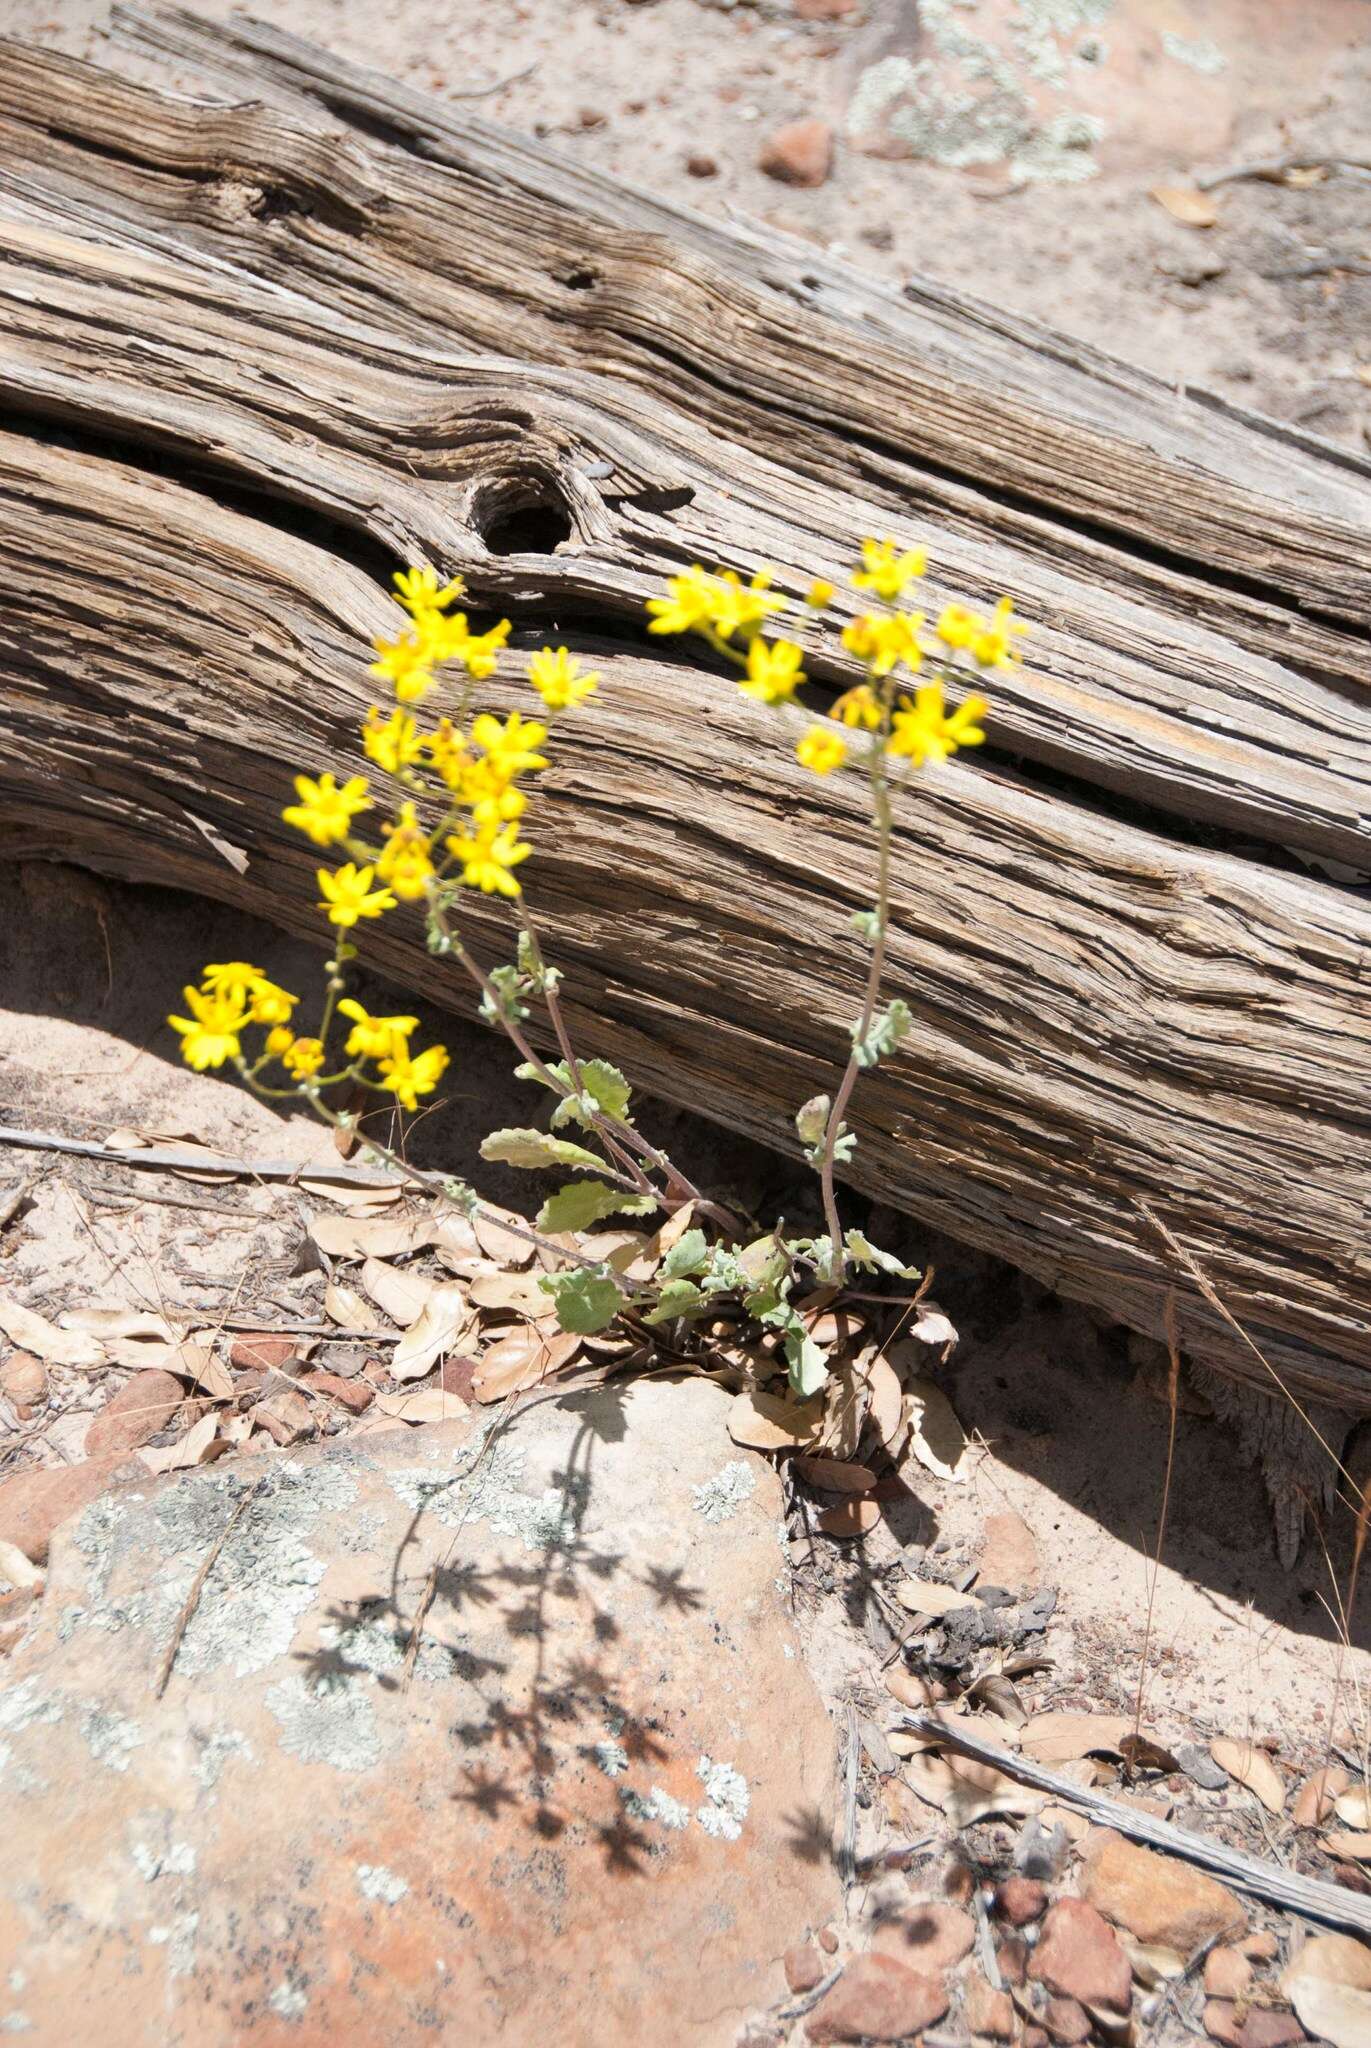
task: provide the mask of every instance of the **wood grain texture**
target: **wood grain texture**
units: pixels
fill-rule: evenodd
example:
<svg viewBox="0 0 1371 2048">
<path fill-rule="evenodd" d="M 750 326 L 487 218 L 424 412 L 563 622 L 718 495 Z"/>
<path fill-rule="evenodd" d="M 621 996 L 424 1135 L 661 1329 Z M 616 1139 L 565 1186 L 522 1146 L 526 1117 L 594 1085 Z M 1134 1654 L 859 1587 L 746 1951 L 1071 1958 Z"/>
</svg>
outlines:
<svg viewBox="0 0 1371 2048">
<path fill-rule="evenodd" d="M 616 1049 L 641 1085 L 781 1144 L 797 1101 L 833 1081 L 862 966 L 846 928 L 871 879 L 859 782 L 805 778 L 777 724 L 721 677 L 641 635 L 641 600 L 684 561 L 779 562 L 790 590 L 845 563 L 866 530 L 928 539 L 933 597 L 1013 591 L 1036 626 L 1028 672 L 994 682 L 993 753 L 926 778 L 900 802 L 892 985 L 916 1014 L 913 1044 L 857 1092 L 854 1181 L 1155 1334 L 1173 1274 L 1137 1205 L 1153 1204 L 1291 1382 L 1352 1412 L 1371 1407 L 1366 1192 L 1371 1103 L 1364 891 L 1326 876 L 1369 867 L 1371 488 L 1365 465 L 1281 428 L 1195 401 L 1067 342 L 922 285 L 891 296 L 824 259 L 684 216 L 270 30 L 127 14 L 142 49 L 214 66 L 197 99 L 10 44 L 0 75 L 0 825 L 0 852 L 57 855 L 223 897 L 312 930 L 313 858 L 278 820 L 287 775 L 356 755 L 368 635 L 394 621 L 384 577 L 408 559 L 462 571 L 529 648 L 556 634 L 593 656 L 605 682 L 543 779 L 528 886 L 567 973 L 572 1014 L 588 1048 Z M 402 982 L 466 1007 L 407 912 L 379 928 L 374 957 Z M 1224 1325 L 1182 1286 L 1183 1340 L 1209 1362 L 1271 1385 Z M 817 701 L 852 678 L 833 626 L 807 629 Z M 567 529 L 553 553 L 503 552 L 531 513 Z M 487 959 L 508 951 L 504 914 L 476 905 L 470 932 Z"/>
</svg>

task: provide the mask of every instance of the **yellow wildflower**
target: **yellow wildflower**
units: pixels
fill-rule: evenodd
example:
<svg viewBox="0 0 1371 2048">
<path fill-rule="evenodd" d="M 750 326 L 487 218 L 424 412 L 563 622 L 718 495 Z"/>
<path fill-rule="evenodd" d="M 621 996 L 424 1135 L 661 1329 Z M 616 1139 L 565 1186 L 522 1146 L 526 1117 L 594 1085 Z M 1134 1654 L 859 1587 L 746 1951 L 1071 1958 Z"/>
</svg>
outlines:
<svg viewBox="0 0 1371 2048">
<path fill-rule="evenodd" d="M 964 605 L 955 603 L 944 607 L 938 618 L 935 630 L 938 636 L 948 648 L 957 651 L 969 648 L 972 637 L 982 628 L 982 622 L 974 612 Z"/>
<path fill-rule="evenodd" d="M 1022 658 L 1012 643 L 1012 636 L 1027 631 L 1026 625 L 1012 618 L 1013 602 L 1006 596 L 998 601 L 993 617 L 989 622 L 979 623 L 980 628 L 970 639 L 969 648 L 974 660 L 982 667 L 1011 667 Z"/>
<path fill-rule="evenodd" d="M 867 664 L 873 675 L 879 677 L 889 674 L 899 663 L 911 670 L 918 670 L 924 657 L 917 636 L 917 629 L 923 622 L 923 614 L 896 613 L 888 615 L 862 614 L 843 629 L 842 642 L 847 649 Z"/>
<path fill-rule="evenodd" d="M 296 1039 L 282 1056 L 282 1063 L 297 1080 L 307 1079 L 318 1072 L 324 1063 L 325 1051 L 323 1044 L 318 1038 L 302 1037 Z"/>
<path fill-rule="evenodd" d="M 432 1092 L 449 1062 L 447 1051 L 440 1045 L 432 1045 L 413 1058 L 404 1048 L 398 1048 L 381 1059 L 380 1070 L 385 1086 L 395 1094 L 402 1107 L 413 1111 L 418 1107 L 418 1096 Z"/>
<path fill-rule="evenodd" d="M 388 888 L 373 888 L 377 871 L 370 865 L 360 867 L 350 861 L 332 873 L 322 868 L 316 871 L 322 898 L 317 907 L 325 911 L 329 922 L 345 929 L 354 926 L 359 920 L 376 918 L 395 905 L 396 899 Z"/>
<path fill-rule="evenodd" d="M 876 693 L 868 683 L 855 686 L 840 696 L 832 705 L 832 715 L 847 727 L 875 731 L 880 729 L 884 716 L 882 704 Z"/>
<path fill-rule="evenodd" d="M 444 715 L 434 731 L 424 737 L 422 744 L 433 767 L 448 788 L 456 792 L 460 789 L 463 776 L 472 764 L 468 753 L 466 736 L 457 730 L 450 719 Z"/>
<path fill-rule="evenodd" d="M 260 976 L 249 991 L 250 1021 L 259 1025 L 276 1026 L 288 1024 L 293 1010 L 300 998 Z"/>
<path fill-rule="evenodd" d="M 563 646 L 556 650 L 546 647 L 530 658 L 528 679 L 549 709 L 556 711 L 578 707 L 597 689 L 599 679 L 597 674 L 582 674 L 578 663 Z"/>
<path fill-rule="evenodd" d="M 798 685 L 805 679 L 802 667 L 803 651 L 798 645 L 782 640 L 768 643 L 758 636 L 749 645 L 747 659 L 747 677 L 739 685 L 743 694 L 768 705 L 786 703 L 792 698 Z"/>
<path fill-rule="evenodd" d="M 432 671 L 433 651 L 427 636 L 407 633 L 393 641 L 374 641 L 374 647 L 379 659 L 370 665 L 369 672 L 392 683 L 397 700 L 403 704 L 419 702 L 433 686 L 435 679 Z"/>
<path fill-rule="evenodd" d="M 460 661 L 474 680 L 484 680 L 495 670 L 500 652 L 507 641 L 511 630 L 511 620 L 502 620 L 482 635 L 473 635 L 465 630 L 465 615 L 459 615 L 464 631 L 439 640 L 441 649 L 437 659 Z M 456 621 L 441 621 L 444 626 L 455 626 Z"/>
<path fill-rule="evenodd" d="M 647 609 L 653 619 L 648 631 L 663 634 L 708 629 L 727 641 L 736 632 L 755 633 L 769 615 L 784 609 L 784 599 L 770 594 L 771 570 L 758 571 L 746 586 L 734 570 L 722 570 L 712 575 L 693 564 L 687 572 L 668 580 L 669 597 L 649 600 Z"/>
<path fill-rule="evenodd" d="M 505 777 L 497 763 L 488 758 L 470 763 L 461 779 L 460 794 L 471 810 L 475 824 L 481 829 L 492 828 L 521 818 L 528 804 L 523 791 Z"/>
<path fill-rule="evenodd" d="M 281 1058 L 295 1042 L 294 1034 L 287 1026 L 278 1026 L 270 1031 L 265 1042 L 265 1051 L 271 1058 Z"/>
<path fill-rule="evenodd" d="M 825 609 L 832 601 L 835 594 L 835 586 L 829 581 L 822 579 L 815 579 L 811 584 L 805 596 L 805 604 L 816 611 Z"/>
<path fill-rule="evenodd" d="M 530 844 L 518 841 L 516 824 L 510 823 L 499 830 L 479 829 L 475 837 L 453 834 L 447 840 L 448 847 L 463 869 L 462 880 L 468 886 L 477 888 L 486 893 L 499 893 L 513 898 L 521 893 L 520 885 L 511 870 L 528 857 L 532 850 Z"/>
<path fill-rule="evenodd" d="M 540 722 L 523 720 L 518 712 L 514 710 L 503 723 L 490 713 L 482 714 L 475 719 L 471 733 L 472 740 L 485 753 L 492 768 L 504 779 L 511 780 L 523 773 L 544 769 L 547 765 L 546 758 L 535 750 L 548 738 L 548 728 Z"/>
<path fill-rule="evenodd" d="M 441 611 L 464 594 L 465 584 L 459 575 L 440 587 L 435 571 L 428 566 L 395 573 L 393 580 L 398 600 L 415 618 L 425 612 Z"/>
<path fill-rule="evenodd" d="M 250 993 L 263 982 L 264 978 L 260 970 L 251 964 L 239 960 L 225 963 L 211 963 L 205 967 L 201 981 L 202 989 L 208 994 L 244 1005 Z"/>
<path fill-rule="evenodd" d="M 413 802 L 407 799 L 402 805 L 396 821 L 383 827 L 386 843 L 376 863 L 376 873 L 401 901 L 416 901 L 425 894 L 427 883 L 434 871 L 430 853 L 430 841 L 418 819 Z"/>
<path fill-rule="evenodd" d="M 406 1054 L 409 1035 L 418 1027 L 418 1018 L 405 1015 L 373 1016 L 354 998 L 343 998 L 338 1005 L 339 1012 L 353 1021 L 354 1026 L 346 1042 L 345 1051 L 349 1058 L 362 1057 L 380 1059 Z"/>
<path fill-rule="evenodd" d="M 919 688 L 913 701 L 903 697 L 892 718 L 892 734 L 886 749 L 892 755 L 910 758 L 915 766 L 944 761 L 961 748 L 983 743 L 986 734 L 979 722 L 989 707 L 981 696 L 970 696 L 949 715 L 945 710 L 943 684 L 935 683 Z"/>
<path fill-rule="evenodd" d="M 339 787 L 333 774 L 326 772 L 316 780 L 303 775 L 293 778 L 299 802 L 282 810 L 283 820 L 302 832 L 317 845 L 324 846 L 344 841 L 349 835 L 354 817 L 371 807 L 367 781 L 361 776 L 352 777 Z"/>
<path fill-rule="evenodd" d="M 847 744 L 841 736 L 830 728 L 816 724 L 803 736 L 796 747 L 796 756 L 801 765 L 818 775 L 826 775 L 843 763 L 847 756 Z"/>
<path fill-rule="evenodd" d="M 386 720 L 382 720 L 379 710 L 373 706 L 362 729 L 363 746 L 367 756 L 386 772 L 396 775 L 422 758 L 425 743 L 419 734 L 415 721 L 408 713 L 398 709 Z"/>
<path fill-rule="evenodd" d="M 863 567 L 854 573 L 851 580 L 855 587 L 873 590 L 881 598 L 892 601 L 902 595 L 908 584 L 924 575 L 927 565 L 926 549 L 918 548 L 901 553 L 892 539 L 879 540 L 867 538 L 862 541 Z"/>
<path fill-rule="evenodd" d="M 184 1062 L 198 1072 L 217 1067 L 240 1056 L 239 1034 L 248 1019 L 237 998 L 186 987 L 182 992 L 191 1017 L 169 1016 L 168 1022 L 181 1036 L 181 1053 Z"/>
</svg>

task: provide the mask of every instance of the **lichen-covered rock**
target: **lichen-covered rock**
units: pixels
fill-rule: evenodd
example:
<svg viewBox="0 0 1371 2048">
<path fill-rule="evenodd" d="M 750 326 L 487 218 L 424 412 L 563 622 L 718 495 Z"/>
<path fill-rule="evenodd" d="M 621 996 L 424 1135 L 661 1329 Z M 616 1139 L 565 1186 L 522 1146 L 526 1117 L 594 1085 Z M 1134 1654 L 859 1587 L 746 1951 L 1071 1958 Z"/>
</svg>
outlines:
<svg viewBox="0 0 1371 2048">
<path fill-rule="evenodd" d="M 0 1693 L 0 1786 L 8 1830 L 0 1877 L 0 2026 L 42 2040 L 100 2040 L 108 2048 L 383 2039 L 395 2048 L 449 2037 L 505 2043 L 731 2042 L 748 2009 L 768 2003 L 794 1929 L 828 1919 L 838 1896 L 823 1840 L 831 1766 L 830 1729 L 798 1656 L 778 1584 L 777 1482 L 760 1462 L 738 1484 L 722 1392 L 695 1380 L 530 1403 L 499 1429 L 484 1418 L 211 1467 L 102 1497 L 56 1536 L 42 1619 Z"/>
</svg>

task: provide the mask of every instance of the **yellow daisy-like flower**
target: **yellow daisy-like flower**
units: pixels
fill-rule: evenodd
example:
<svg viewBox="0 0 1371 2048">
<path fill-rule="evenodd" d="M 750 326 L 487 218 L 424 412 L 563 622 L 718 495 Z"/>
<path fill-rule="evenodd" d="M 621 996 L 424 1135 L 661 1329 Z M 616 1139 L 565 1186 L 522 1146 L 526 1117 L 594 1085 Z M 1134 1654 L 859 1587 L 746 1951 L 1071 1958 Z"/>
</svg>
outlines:
<svg viewBox="0 0 1371 2048">
<path fill-rule="evenodd" d="M 326 772 L 316 780 L 301 774 L 293 779 L 298 801 L 282 811 L 283 820 L 305 834 L 316 845 L 325 846 L 345 840 L 351 831 L 353 819 L 371 806 L 367 780 L 360 776 L 352 777 L 340 786 L 332 773 Z"/>
<path fill-rule="evenodd" d="M 418 1018 L 406 1015 L 376 1016 L 371 1014 L 354 998 L 343 998 L 338 1005 L 339 1012 L 353 1021 L 353 1028 L 346 1042 L 345 1051 L 349 1058 L 365 1058 L 382 1059 L 406 1054 L 409 1037 L 418 1026 Z"/>
<path fill-rule="evenodd" d="M 462 882 L 485 893 L 498 893 L 515 898 L 521 893 L 520 884 L 511 870 L 526 859 L 532 851 L 530 844 L 517 840 L 518 825 L 510 823 L 497 831 L 479 830 L 475 837 L 454 834 L 447 839 L 447 846 L 462 867 Z"/>
<path fill-rule="evenodd" d="M 853 687 L 839 697 L 832 706 L 832 716 L 848 727 L 870 731 L 880 730 L 884 716 L 881 701 L 870 685 L 864 683 Z"/>
<path fill-rule="evenodd" d="M 758 571 L 746 586 L 734 570 L 722 570 L 712 575 L 694 564 L 687 572 L 668 580 L 669 597 L 649 600 L 647 608 L 652 620 L 648 631 L 664 635 L 708 628 L 727 641 L 735 632 L 754 633 L 769 615 L 784 609 L 785 600 L 770 593 L 771 570 Z"/>
<path fill-rule="evenodd" d="M 926 573 L 927 553 L 923 547 L 901 552 L 894 541 L 865 538 L 862 543 L 862 567 L 851 576 L 854 587 L 868 589 L 889 602 L 901 596 L 910 582 L 922 577 Z"/>
<path fill-rule="evenodd" d="M 412 1058 L 405 1049 L 397 1049 L 380 1060 L 380 1072 L 385 1086 L 395 1094 L 402 1107 L 411 1110 L 417 1109 L 419 1096 L 432 1092 L 450 1062 L 445 1048 L 434 1044 Z"/>
<path fill-rule="evenodd" d="M 830 727 L 814 726 L 797 743 L 796 756 L 801 765 L 818 775 L 826 775 L 843 764 L 847 757 L 847 742 Z"/>
<path fill-rule="evenodd" d="M 282 1058 L 295 1042 L 294 1033 L 285 1026 L 279 1026 L 270 1031 L 265 1042 L 265 1051 L 272 1058 Z"/>
<path fill-rule="evenodd" d="M 413 801 L 407 799 L 402 805 L 395 821 L 383 827 L 386 843 L 376 863 L 376 873 L 401 901 L 416 901 L 425 894 L 428 881 L 434 872 L 429 839 L 418 818 Z"/>
<path fill-rule="evenodd" d="M 460 636 L 453 635 L 450 643 L 442 641 L 443 651 L 438 658 L 460 662 L 474 680 L 483 680 L 493 673 L 511 631 L 511 621 L 504 619 L 482 635 L 473 635 L 464 630 Z M 459 615 L 465 630 L 465 615 Z M 455 621 L 444 621 L 444 625 L 453 625 Z"/>
<path fill-rule="evenodd" d="M 250 963 L 239 961 L 212 963 L 205 967 L 201 980 L 201 987 L 208 994 L 244 1004 L 252 991 L 262 984 L 264 978 L 260 970 Z"/>
<path fill-rule="evenodd" d="M 239 1000 L 235 997 L 208 993 L 188 986 L 182 990 L 190 1017 L 169 1016 L 168 1022 L 181 1038 L 181 1055 L 186 1064 L 198 1072 L 217 1067 L 240 1056 L 240 1032 L 248 1020 Z"/>
<path fill-rule="evenodd" d="M 527 807 L 527 798 L 524 792 L 502 774 L 495 762 L 485 759 L 471 763 L 461 780 L 460 794 L 472 813 L 473 821 L 479 830 L 493 830 L 522 816 Z"/>
<path fill-rule="evenodd" d="M 1006 596 L 998 601 L 992 619 L 972 635 L 968 644 L 973 658 L 981 667 L 1011 667 L 1023 658 L 1013 644 L 1013 636 L 1028 631 L 1026 624 L 1013 619 L 1013 601 Z"/>
<path fill-rule="evenodd" d="M 299 998 L 265 978 L 259 977 L 249 992 L 250 1007 L 249 1014 L 251 1022 L 262 1025 L 277 1026 L 288 1024 Z"/>
<path fill-rule="evenodd" d="M 373 706 L 362 729 L 363 746 L 367 756 L 386 772 L 396 774 L 424 758 L 425 743 L 419 734 L 415 721 L 409 714 L 399 709 L 383 720 L 378 709 Z"/>
<path fill-rule="evenodd" d="M 886 750 L 893 756 L 909 758 L 916 767 L 930 761 L 940 763 L 962 748 L 982 744 L 986 735 L 979 721 L 989 708 L 986 699 L 972 694 L 950 714 L 946 713 L 942 683 L 935 683 L 919 688 L 913 701 L 904 697 L 892 717 L 892 731 Z"/>
<path fill-rule="evenodd" d="M 331 873 L 323 868 L 316 871 L 322 898 L 317 907 L 325 911 L 329 922 L 344 929 L 353 927 L 362 919 L 375 919 L 395 905 L 397 899 L 388 887 L 373 888 L 377 872 L 372 865 L 362 866 L 349 862 Z"/>
<path fill-rule="evenodd" d="M 503 723 L 490 713 L 481 714 L 473 721 L 471 739 L 485 754 L 492 769 L 505 780 L 512 780 L 522 773 L 540 770 L 547 766 L 547 759 L 536 751 L 548 737 L 548 727 L 537 721 L 525 721 L 517 711 L 510 713 Z"/>
<path fill-rule="evenodd" d="M 398 701 L 403 704 L 418 702 L 430 691 L 435 681 L 431 666 L 434 656 L 428 636 L 407 633 L 391 642 L 377 640 L 374 644 L 378 659 L 370 665 L 369 672 L 391 683 Z"/>
<path fill-rule="evenodd" d="M 465 588 L 463 580 L 459 575 L 440 587 L 436 573 L 430 566 L 397 572 L 393 579 L 398 600 L 415 618 L 426 611 L 441 611 L 464 594 Z"/>
<path fill-rule="evenodd" d="M 282 1055 L 282 1063 L 290 1074 L 298 1080 L 307 1079 L 318 1072 L 324 1063 L 325 1051 L 323 1044 L 318 1038 L 302 1037 L 293 1040 L 292 1044 Z"/>
<path fill-rule="evenodd" d="M 916 671 L 923 662 L 923 652 L 917 637 L 917 629 L 923 622 L 923 615 L 898 613 L 889 615 L 863 614 L 848 624 L 841 636 L 843 645 L 867 665 L 877 678 L 888 674 L 899 664 Z"/>
<path fill-rule="evenodd" d="M 817 611 L 825 609 L 832 601 L 835 594 L 835 586 L 829 581 L 822 579 L 814 579 L 805 595 L 805 606 Z"/>
<path fill-rule="evenodd" d="M 595 673 L 583 674 L 579 664 L 563 646 L 556 649 L 546 647 L 530 658 L 528 679 L 549 709 L 555 711 L 578 707 L 597 689 L 599 678 Z"/>
<path fill-rule="evenodd" d="M 423 738 L 422 745 L 433 767 L 447 787 L 455 793 L 460 791 L 463 777 L 472 765 L 472 758 L 467 750 L 467 738 L 455 726 L 447 716 L 441 718 L 435 730 Z"/>
<path fill-rule="evenodd" d="M 954 603 L 945 607 L 939 615 L 935 629 L 938 636 L 950 650 L 959 651 L 969 648 L 972 639 L 982 628 L 983 623 L 975 612 L 962 604 Z"/>
<path fill-rule="evenodd" d="M 756 636 L 748 647 L 746 678 L 739 685 L 743 694 L 769 706 L 789 702 L 804 677 L 802 666 L 803 652 L 797 645 L 783 640 L 769 643 Z"/>
</svg>

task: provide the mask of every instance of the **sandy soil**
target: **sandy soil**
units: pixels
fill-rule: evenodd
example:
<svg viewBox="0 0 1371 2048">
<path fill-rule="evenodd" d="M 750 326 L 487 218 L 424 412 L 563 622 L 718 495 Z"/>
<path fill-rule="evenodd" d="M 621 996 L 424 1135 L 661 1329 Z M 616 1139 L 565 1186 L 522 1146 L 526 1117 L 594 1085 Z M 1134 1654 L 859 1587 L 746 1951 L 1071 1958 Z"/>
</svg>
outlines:
<svg viewBox="0 0 1371 2048">
<path fill-rule="evenodd" d="M 1216 226 L 1185 226 L 1148 195 L 1154 186 L 1190 185 L 1194 172 L 1294 149 L 1328 164 L 1356 151 L 1354 110 L 1371 88 L 1371 4 L 1336 0 L 1305 8 L 1270 0 L 940 0 L 898 0 L 869 0 L 834 20 L 798 19 L 788 0 L 723 7 L 696 0 L 524 0 L 492 9 L 487 0 L 259 1 L 260 13 L 438 93 L 462 94 L 523 73 L 479 103 L 494 118 L 547 135 L 579 158 L 715 214 L 769 220 L 896 281 L 919 268 L 1142 362 L 1177 383 L 1199 384 L 1359 445 L 1371 420 L 1367 318 L 1371 311 L 1371 173 L 1335 170 L 1295 185 L 1247 181 L 1219 188 Z M 946 1382 L 967 1427 L 982 1438 L 965 1487 L 936 1489 L 902 1535 L 972 1549 L 982 1515 L 1010 1504 L 1033 1528 L 1065 1601 L 1054 1648 L 1057 1692 L 1115 1706 L 1134 1683 L 1165 1462 L 1166 1413 L 1137 1386 L 1125 1338 L 1049 1301 L 994 1263 L 938 1245 L 939 1294 L 965 1335 Z M 226 1151 L 317 1159 L 332 1141 L 302 1119 L 281 1119 L 222 1080 L 177 1068 L 161 1020 L 189 964 L 209 957 L 258 959 L 285 981 L 305 963 L 305 949 L 223 910 L 53 869 L 6 874 L 0 958 L 0 1121 L 99 1137 L 117 1126 L 191 1134 Z M 1301 1730 L 1312 1741 L 1326 1723 L 1335 1663 L 1329 1564 L 1316 1541 L 1291 1576 L 1275 1568 L 1262 1486 L 1212 1420 L 1186 1414 L 1156 1602 L 1151 1696 L 1160 1721 L 1231 1733 Z M 270 1189 L 150 1187 L 116 1168 L 2 1153 L 0 1183 L 32 1174 L 33 1207 L 0 1234 L 0 1281 L 34 1308 L 170 1301 L 211 1311 L 229 1295 L 265 1316 L 309 1313 L 318 1275 L 299 1271 L 299 1197 Z M 474 1177 L 495 1200 L 516 1191 L 474 1159 L 478 1136 L 522 1104 L 493 1040 L 443 1021 L 456 1060 L 446 1103 L 416 1129 L 413 1153 Z M 980 91 L 955 31 L 982 39 L 1011 71 L 1014 147 L 996 154 L 989 120 L 921 137 L 937 156 L 981 156 L 957 165 L 913 154 L 910 77 L 947 112 Z M 666 1112 L 661 1127 L 711 1182 L 758 1209 L 810 1199 L 786 1164 Z M 757 168 L 760 145 L 783 122 L 817 113 L 839 137 L 832 177 L 813 191 L 778 185 Z M 99 49 L 104 0 L 8 0 L 5 29 L 85 55 Z M 75 1460 L 104 1387 L 74 1382 L 30 1455 Z M 852 1638 L 829 1673 L 836 1689 L 852 1680 Z M 1332 1567 L 1345 1576 L 1346 1531 L 1333 1532 Z M 1044 40 L 1049 14 L 1070 27 Z"/>
</svg>

